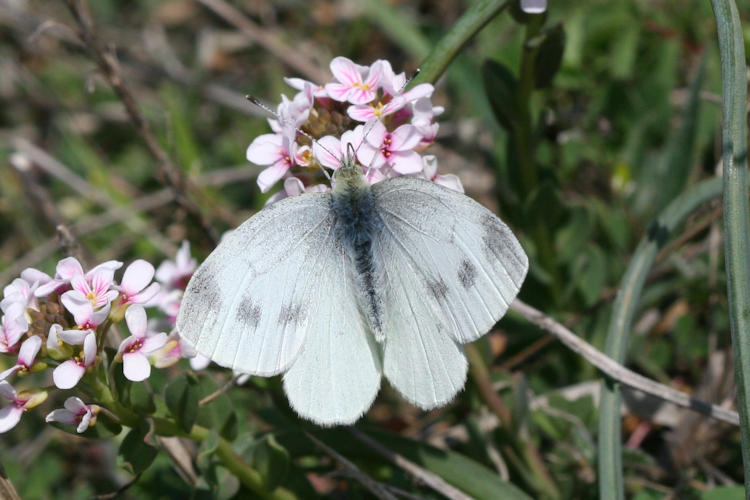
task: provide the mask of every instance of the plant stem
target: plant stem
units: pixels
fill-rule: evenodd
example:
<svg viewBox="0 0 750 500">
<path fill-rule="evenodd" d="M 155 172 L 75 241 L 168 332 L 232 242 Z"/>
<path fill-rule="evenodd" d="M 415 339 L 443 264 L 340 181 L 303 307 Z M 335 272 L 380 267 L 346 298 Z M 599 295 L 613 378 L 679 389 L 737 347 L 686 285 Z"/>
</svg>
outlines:
<svg viewBox="0 0 750 500">
<path fill-rule="evenodd" d="M 729 314 L 740 420 L 746 498 L 750 498 L 750 401 L 747 394 L 750 389 L 750 306 L 750 238 L 748 232 L 748 207 L 746 174 L 747 164 L 747 124 L 746 120 L 747 86 L 743 33 L 736 4 L 733 0 L 712 0 L 713 11 L 716 19 L 721 63 L 722 89 L 722 139 L 725 264 L 727 275 Z"/>
<path fill-rule="evenodd" d="M 270 492 L 265 490 L 265 483 L 261 474 L 250 466 L 233 450 L 230 442 L 220 436 L 216 451 L 216 455 L 225 467 L 246 487 L 255 493 L 260 498 L 265 498 L 273 500 L 293 500 L 297 498 L 294 493 L 281 487 L 277 488 Z M 107 385 L 99 381 L 95 388 L 97 400 L 107 413 L 111 413 L 119 419 L 121 424 L 131 428 L 137 427 L 142 417 L 119 403 Z M 188 434 L 174 420 L 161 417 L 152 417 L 155 435 L 164 436 L 178 436 L 185 437 L 199 443 L 203 441 L 209 434 L 210 430 L 202 426 L 194 425 Z"/>
<path fill-rule="evenodd" d="M 434 83 L 442 75 L 464 45 L 489 22 L 508 5 L 508 0 L 481 0 L 464 13 L 447 34 L 443 36 L 421 65 L 419 75 L 412 81 L 412 86 L 421 83 Z"/>
</svg>

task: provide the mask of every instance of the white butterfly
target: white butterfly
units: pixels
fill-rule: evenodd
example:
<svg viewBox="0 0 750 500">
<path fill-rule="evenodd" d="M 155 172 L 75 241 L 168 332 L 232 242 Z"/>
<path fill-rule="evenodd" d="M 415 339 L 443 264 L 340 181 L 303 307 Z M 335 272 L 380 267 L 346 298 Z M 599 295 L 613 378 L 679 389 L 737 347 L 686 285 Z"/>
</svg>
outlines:
<svg viewBox="0 0 750 500">
<path fill-rule="evenodd" d="M 461 390 L 466 380 L 467 362 L 461 345 L 481 337 L 502 317 L 520 289 L 528 268 L 528 258 L 510 229 L 492 213 L 466 196 L 420 178 L 398 177 L 370 185 L 349 154 L 335 174 L 333 191 L 303 194 L 278 201 L 253 216 L 225 238 L 194 274 L 184 295 L 177 322 L 178 332 L 201 354 L 226 367 L 263 377 L 284 373 L 284 388 L 292 407 L 300 415 L 322 425 L 352 424 L 370 407 L 379 390 L 382 375 L 409 401 L 426 410 L 446 404 Z"/>
</svg>

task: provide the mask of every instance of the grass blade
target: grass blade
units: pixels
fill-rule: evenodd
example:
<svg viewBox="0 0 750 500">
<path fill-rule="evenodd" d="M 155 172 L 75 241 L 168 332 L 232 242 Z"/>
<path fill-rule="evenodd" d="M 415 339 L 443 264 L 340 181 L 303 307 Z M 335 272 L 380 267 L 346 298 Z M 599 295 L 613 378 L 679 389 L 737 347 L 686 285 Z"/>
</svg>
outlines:
<svg viewBox="0 0 750 500">
<path fill-rule="evenodd" d="M 747 95 L 746 64 L 742 29 L 736 4 L 733 0 L 712 0 L 713 11 L 716 19 L 721 63 L 722 91 L 722 134 L 724 230 L 729 312 L 741 430 L 741 437 L 746 497 L 750 491 L 750 403 L 746 394 L 750 386 L 750 340 L 750 238 L 748 234 L 748 207 L 746 178 L 747 160 L 747 138 L 746 117 Z"/>
<path fill-rule="evenodd" d="M 639 244 L 622 279 L 614 305 L 604 349 L 605 354 L 623 365 L 625 360 L 632 321 L 644 283 L 659 249 L 664 246 L 670 233 L 689 215 L 703 203 L 717 197 L 721 194 L 722 179 L 715 178 L 704 181 L 681 195 L 670 203 L 651 226 Z M 619 384 L 605 381 L 602 388 L 599 421 L 599 479 L 600 497 L 605 498 L 624 498 L 621 457 L 622 453 L 620 410 L 620 391 Z"/>
</svg>

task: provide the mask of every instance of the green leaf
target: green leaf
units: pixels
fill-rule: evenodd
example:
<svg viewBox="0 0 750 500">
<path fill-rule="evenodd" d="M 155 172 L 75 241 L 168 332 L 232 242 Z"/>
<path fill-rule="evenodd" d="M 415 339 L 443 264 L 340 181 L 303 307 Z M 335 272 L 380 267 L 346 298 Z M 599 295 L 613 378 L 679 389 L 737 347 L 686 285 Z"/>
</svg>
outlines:
<svg viewBox="0 0 750 500">
<path fill-rule="evenodd" d="M 189 432 L 196 420 L 198 413 L 198 404 L 199 400 L 198 385 L 198 381 L 194 376 L 184 373 L 169 384 L 165 389 L 165 402 L 170 412 L 185 431 Z"/>
<path fill-rule="evenodd" d="M 119 450 L 119 457 L 121 461 L 121 466 L 133 474 L 138 474 L 146 470 L 152 464 L 158 453 L 157 449 L 151 446 L 144 441 L 148 429 L 141 427 L 132 429 L 121 443 Z"/>
<path fill-rule="evenodd" d="M 623 25 L 624 32 L 620 34 L 613 46 L 613 50 L 610 59 L 610 63 L 609 67 L 610 73 L 614 78 L 621 79 L 630 78 L 633 72 L 640 35 L 640 24 L 637 22 L 625 22 Z"/>
<path fill-rule="evenodd" d="M 206 405 L 198 409 L 197 419 L 197 423 L 205 427 L 219 430 L 221 436 L 231 441 L 237 436 L 237 418 L 231 400 L 225 393 L 219 395 Z M 198 383 L 197 387 L 199 400 L 216 392 L 219 388 L 211 378 L 206 376 L 202 376 L 198 378 Z"/>
<path fill-rule="evenodd" d="M 269 434 L 262 439 L 256 442 L 244 453 L 250 465 L 257 470 L 264 479 L 266 491 L 271 491 L 281 484 L 286 477 L 289 471 L 290 461 L 290 456 L 287 450 L 277 442 L 273 435 Z"/>
<path fill-rule="evenodd" d="M 218 447 L 220 439 L 218 432 L 214 429 L 211 429 L 209 433 L 201 443 L 196 457 L 196 461 L 201 469 L 207 469 L 210 465 L 212 461 L 212 456 Z"/>
<path fill-rule="evenodd" d="M 536 88 L 544 88 L 550 85 L 561 65 L 565 46 L 565 31 L 560 23 L 543 31 L 544 38 L 535 59 L 534 66 L 534 80 Z"/>
<path fill-rule="evenodd" d="M 570 215 L 566 224 L 557 230 L 555 236 L 555 247 L 559 262 L 564 263 L 571 260 L 582 252 L 587 242 L 589 241 L 594 228 L 594 224 L 593 215 L 589 209 L 584 206 L 572 206 L 570 209 Z"/>
<path fill-rule="evenodd" d="M 606 274 L 608 265 L 606 256 L 602 250 L 596 245 L 590 245 L 582 256 L 583 262 L 582 269 L 577 284 L 587 306 L 593 305 L 601 296 L 602 290 L 606 282 Z"/>
<path fill-rule="evenodd" d="M 139 413 L 152 414 L 156 408 L 153 399 L 153 395 L 149 393 L 148 389 L 144 383 L 132 383 L 130 387 L 130 392 L 129 396 L 131 405 L 134 410 Z"/>
<path fill-rule="evenodd" d="M 486 60 L 482 66 L 482 77 L 485 91 L 491 107 L 496 118 L 503 127 L 509 130 L 515 127 L 517 121 L 516 102 L 515 104 L 517 85 L 517 81 L 511 70 L 501 63 L 493 60 Z"/>
<path fill-rule="evenodd" d="M 742 486 L 725 486 L 715 488 L 701 492 L 700 500 L 745 500 L 745 488 Z"/>
</svg>

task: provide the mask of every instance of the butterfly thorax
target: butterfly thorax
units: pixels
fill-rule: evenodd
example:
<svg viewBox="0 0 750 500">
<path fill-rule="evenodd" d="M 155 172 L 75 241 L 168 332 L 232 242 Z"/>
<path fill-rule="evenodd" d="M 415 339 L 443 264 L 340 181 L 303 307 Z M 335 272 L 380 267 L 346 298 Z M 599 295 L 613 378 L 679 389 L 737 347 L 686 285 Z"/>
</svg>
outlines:
<svg viewBox="0 0 750 500">
<path fill-rule="evenodd" d="M 357 294 L 359 303 L 377 340 L 383 341 L 382 324 L 383 320 L 382 309 L 383 299 L 377 291 L 383 289 L 379 282 L 379 274 L 373 256 L 373 237 L 379 224 L 375 208 L 375 199 L 369 184 L 364 177 L 359 166 L 349 161 L 345 161 L 335 174 L 335 186 L 331 197 L 332 210 L 336 218 L 335 227 L 337 241 L 343 245 L 353 262 L 357 275 Z"/>
</svg>

